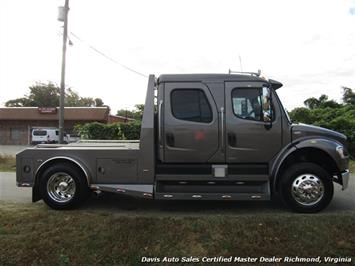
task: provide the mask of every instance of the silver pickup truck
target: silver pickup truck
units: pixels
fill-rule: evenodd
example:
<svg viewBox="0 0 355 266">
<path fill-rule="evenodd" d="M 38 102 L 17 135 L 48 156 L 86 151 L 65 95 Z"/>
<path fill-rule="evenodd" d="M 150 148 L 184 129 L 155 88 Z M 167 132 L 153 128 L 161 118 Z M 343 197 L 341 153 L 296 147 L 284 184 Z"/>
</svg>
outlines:
<svg viewBox="0 0 355 266">
<path fill-rule="evenodd" d="M 43 199 L 53 209 L 65 209 L 74 208 L 87 199 L 91 191 L 109 192 L 160 200 L 189 200 L 258 201 L 269 200 L 272 195 L 278 195 L 288 207 L 300 212 L 317 212 L 326 207 L 333 197 L 333 184 L 338 182 L 345 190 L 349 179 L 347 142 L 344 135 L 327 129 L 301 124 L 292 124 L 276 93 L 282 84 L 274 80 L 262 78 L 257 74 L 194 74 L 162 75 L 157 79 L 150 74 L 141 129 L 140 141 L 104 142 L 85 142 L 66 145 L 46 144 L 27 149 L 17 154 L 16 158 L 17 170 L 17 185 L 21 187 L 33 187 L 33 202 Z"/>
</svg>

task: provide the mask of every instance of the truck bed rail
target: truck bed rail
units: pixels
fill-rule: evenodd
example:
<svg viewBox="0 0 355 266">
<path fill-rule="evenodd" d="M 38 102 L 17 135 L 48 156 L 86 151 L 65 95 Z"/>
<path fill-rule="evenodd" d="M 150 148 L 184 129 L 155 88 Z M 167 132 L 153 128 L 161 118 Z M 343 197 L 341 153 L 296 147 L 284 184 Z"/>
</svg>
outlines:
<svg viewBox="0 0 355 266">
<path fill-rule="evenodd" d="M 82 139 L 84 140 L 80 140 L 75 143 L 137 143 L 141 142 L 138 140 L 92 140 Z"/>
</svg>

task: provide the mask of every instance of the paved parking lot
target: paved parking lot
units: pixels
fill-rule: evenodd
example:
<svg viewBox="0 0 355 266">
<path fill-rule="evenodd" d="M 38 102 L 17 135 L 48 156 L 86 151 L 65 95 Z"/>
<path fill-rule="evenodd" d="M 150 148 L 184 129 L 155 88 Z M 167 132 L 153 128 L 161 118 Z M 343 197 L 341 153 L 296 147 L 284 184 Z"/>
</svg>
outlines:
<svg viewBox="0 0 355 266">
<path fill-rule="evenodd" d="M 89 210 L 105 210 L 125 212 L 128 211 L 150 213 L 158 211 L 161 214 L 168 214 L 172 212 L 187 214 L 232 214 L 253 214 L 262 212 L 264 213 L 289 212 L 280 202 L 247 202 L 189 201 L 157 201 L 132 198 L 106 193 L 99 197 L 92 196 L 83 208 Z M 31 203 L 31 188 L 16 188 L 15 173 L 0 172 L 0 200 L 6 201 Z M 335 191 L 333 200 L 327 209 L 322 212 L 326 213 L 347 212 L 355 212 L 355 175 L 351 176 L 348 189 L 342 192 L 340 186 L 335 185 Z M 43 204 L 42 200 L 41 202 L 35 204 Z"/>
</svg>

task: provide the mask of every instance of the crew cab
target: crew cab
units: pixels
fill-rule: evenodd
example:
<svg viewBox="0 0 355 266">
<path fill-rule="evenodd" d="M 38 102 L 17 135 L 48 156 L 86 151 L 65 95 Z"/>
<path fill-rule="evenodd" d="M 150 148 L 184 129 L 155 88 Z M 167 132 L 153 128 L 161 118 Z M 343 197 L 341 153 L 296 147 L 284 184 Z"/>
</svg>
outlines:
<svg viewBox="0 0 355 266">
<path fill-rule="evenodd" d="M 327 129 L 291 122 L 276 92 L 283 86 L 279 81 L 263 78 L 257 73 L 241 73 L 237 74 L 184 74 L 149 76 L 148 86 L 139 141 L 87 141 L 67 145 L 55 144 L 41 144 L 18 153 L 16 157 L 17 173 L 17 185 L 21 187 L 32 187 L 33 202 L 43 199 L 53 209 L 66 209 L 73 208 L 85 201 L 91 191 L 110 192 L 158 200 L 191 200 L 258 201 L 270 200 L 272 196 L 277 196 L 290 208 L 299 212 L 317 212 L 326 207 L 332 199 L 334 183 L 339 184 L 343 189 L 347 188 L 349 179 L 347 141 L 344 135 Z"/>
</svg>

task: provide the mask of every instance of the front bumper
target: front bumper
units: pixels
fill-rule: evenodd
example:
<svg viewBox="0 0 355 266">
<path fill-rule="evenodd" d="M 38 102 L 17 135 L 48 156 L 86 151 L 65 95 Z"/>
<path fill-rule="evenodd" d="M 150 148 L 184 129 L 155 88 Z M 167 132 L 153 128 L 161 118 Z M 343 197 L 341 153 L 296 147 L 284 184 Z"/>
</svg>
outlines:
<svg viewBox="0 0 355 266">
<path fill-rule="evenodd" d="M 342 190 L 344 190 L 348 187 L 350 175 L 350 173 L 348 169 L 344 170 L 346 171 L 341 172 L 339 177 L 340 177 L 341 180 L 340 181 L 342 186 Z"/>
</svg>

